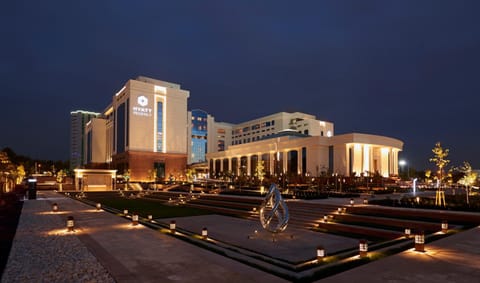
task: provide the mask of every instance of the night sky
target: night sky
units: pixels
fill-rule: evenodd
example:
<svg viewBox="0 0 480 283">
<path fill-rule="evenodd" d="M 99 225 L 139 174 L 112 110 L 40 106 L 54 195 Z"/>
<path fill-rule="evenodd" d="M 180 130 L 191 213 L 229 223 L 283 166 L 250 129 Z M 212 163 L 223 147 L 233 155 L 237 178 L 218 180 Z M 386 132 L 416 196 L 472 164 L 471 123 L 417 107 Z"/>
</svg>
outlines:
<svg viewBox="0 0 480 283">
<path fill-rule="evenodd" d="M 480 169 L 479 123 L 480 65 L 480 1 L 364 1 L 122 1 L 118 0 L 104 1 L 26 1 L 14 0 L 0 3 L 0 75 L 1 99 L 0 148 L 11 147 L 16 153 L 43 159 L 65 160 L 69 158 L 69 115 L 72 110 L 102 111 L 127 80 L 141 75 L 177 83 L 190 92 L 189 109 L 200 108 L 215 116 L 216 120 L 235 123 L 282 111 L 301 111 L 334 123 L 336 134 L 357 132 L 390 136 L 404 141 L 404 151 L 400 154 L 410 166 L 420 169 L 434 166 L 428 160 L 435 142 L 439 141 L 450 150 L 451 165 L 459 165 L 465 160 Z"/>
</svg>

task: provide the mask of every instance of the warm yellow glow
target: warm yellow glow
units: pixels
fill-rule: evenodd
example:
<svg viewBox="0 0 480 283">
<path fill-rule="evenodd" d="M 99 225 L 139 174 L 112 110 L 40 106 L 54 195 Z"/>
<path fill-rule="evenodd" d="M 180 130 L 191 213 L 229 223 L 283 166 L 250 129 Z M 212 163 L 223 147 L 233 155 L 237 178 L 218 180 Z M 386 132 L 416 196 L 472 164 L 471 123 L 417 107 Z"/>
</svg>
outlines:
<svg viewBox="0 0 480 283">
<path fill-rule="evenodd" d="M 48 211 L 44 212 L 38 212 L 34 214 L 41 215 L 53 215 L 66 214 L 72 212 L 70 211 L 59 211 L 55 212 L 51 211 Z"/>
<path fill-rule="evenodd" d="M 123 86 L 115 95 L 116 96 L 120 95 L 125 89 L 127 87 Z"/>
<path fill-rule="evenodd" d="M 111 108 L 108 108 L 104 114 L 106 116 L 110 115 L 113 111 L 113 106 L 109 107 Z"/>
<path fill-rule="evenodd" d="M 155 85 L 154 87 L 154 91 L 155 93 L 159 93 L 166 94 L 167 90 L 166 87 L 160 86 Z"/>
<path fill-rule="evenodd" d="M 163 131 L 162 152 L 166 153 L 167 133 L 166 121 L 167 113 L 167 100 L 165 95 L 156 95 L 156 102 L 161 101 L 163 109 L 162 110 L 162 129 Z M 157 129 L 158 128 L 154 127 L 154 133 L 153 137 L 154 141 L 154 151 L 158 153 L 157 146 Z M 159 104 L 155 103 L 155 112 L 158 113 L 158 108 L 157 110 L 158 105 Z M 158 119 L 159 118 L 155 116 L 155 126 L 157 123 Z"/>
<path fill-rule="evenodd" d="M 363 172 L 369 171 L 370 173 L 370 146 L 366 144 L 363 147 Z"/>
<path fill-rule="evenodd" d="M 135 230 L 142 229 L 146 228 L 142 225 L 132 225 L 132 223 L 130 220 L 128 223 L 124 223 L 116 225 L 110 226 L 115 229 L 128 230 Z"/>
<path fill-rule="evenodd" d="M 321 127 L 325 127 L 325 125 L 326 125 L 324 121 L 321 121 L 319 122 Z"/>
</svg>

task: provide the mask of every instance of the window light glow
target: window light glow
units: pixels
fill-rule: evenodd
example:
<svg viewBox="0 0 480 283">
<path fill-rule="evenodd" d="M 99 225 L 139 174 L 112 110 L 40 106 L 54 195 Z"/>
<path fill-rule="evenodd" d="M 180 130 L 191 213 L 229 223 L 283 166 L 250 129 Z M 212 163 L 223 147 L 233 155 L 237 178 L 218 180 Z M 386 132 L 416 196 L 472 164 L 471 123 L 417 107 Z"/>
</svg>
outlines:
<svg viewBox="0 0 480 283">
<path fill-rule="evenodd" d="M 126 88 L 125 86 L 121 88 L 115 95 L 115 96 L 119 96 Z"/>
<path fill-rule="evenodd" d="M 166 87 L 160 86 L 155 85 L 154 87 L 154 91 L 155 93 L 159 93 L 166 94 Z"/>
<path fill-rule="evenodd" d="M 162 152 L 165 153 L 166 151 L 167 132 L 166 121 L 167 100 L 165 95 L 156 95 L 156 102 L 157 102 L 160 101 L 162 102 L 162 108 L 163 106 L 162 113 L 162 129 L 163 133 Z M 154 151 L 157 152 L 157 129 L 158 128 L 154 127 L 154 136 L 153 134 L 154 142 Z M 158 104 L 156 103 L 155 104 L 155 113 L 158 113 L 158 109 L 156 109 Z M 155 117 L 155 124 L 157 124 L 158 117 Z"/>
</svg>

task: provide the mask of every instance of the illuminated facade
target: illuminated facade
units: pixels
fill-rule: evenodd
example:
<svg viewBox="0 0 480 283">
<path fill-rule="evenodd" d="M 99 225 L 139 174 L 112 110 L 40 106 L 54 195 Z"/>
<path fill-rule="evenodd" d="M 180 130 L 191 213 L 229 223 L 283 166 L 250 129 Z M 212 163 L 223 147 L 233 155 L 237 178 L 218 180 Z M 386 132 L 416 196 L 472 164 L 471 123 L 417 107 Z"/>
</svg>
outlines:
<svg viewBox="0 0 480 283">
<path fill-rule="evenodd" d="M 258 163 L 263 161 L 266 175 L 275 175 L 284 174 L 319 176 L 322 172 L 350 176 L 370 175 L 376 172 L 385 177 L 398 174 L 398 152 L 402 150 L 403 144 L 400 140 L 382 136 L 354 133 L 328 137 L 322 136 L 309 136 L 293 130 L 285 130 L 267 138 L 247 144 L 235 145 L 222 152 L 208 153 L 207 157 L 211 173 L 215 174 L 228 171 L 237 176 L 241 175 L 252 176 Z"/>
<path fill-rule="evenodd" d="M 84 162 L 91 167 L 95 164 L 105 164 L 108 168 L 117 169 L 119 176 L 128 172 L 131 181 L 153 181 L 157 179 L 183 179 L 187 164 L 208 165 L 211 175 L 228 171 L 236 175 L 253 175 L 257 164 L 262 161 L 267 175 L 287 174 L 317 176 L 323 172 L 348 176 L 378 173 L 383 176 L 398 175 L 398 152 L 402 150 L 403 144 L 400 140 L 381 136 L 355 133 L 338 135 L 334 135 L 334 123 L 318 120 L 315 116 L 299 112 L 280 112 L 237 124 L 233 124 L 215 121 L 214 117 L 199 109 L 187 111 L 188 91 L 181 89 L 180 85 L 144 77 L 139 77 L 128 81 L 113 97 L 111 104 L 107 106 L 100 117 L 95 117 L 85 126 L 84 145 Z"/>
<path fill-rule="evenodd" d="M 113 97 L 112 102 L 101 115 L 104 120 L 105 136 L 95 135 L 95 125 L 87 126 L 88 133 L 87 137 L 92 137 L 90 144 L 101 144 L 104 140 L 105 162 L 110 163 L 112 168 L 118 169 L 118 173 L 122 174 L 130 170 L 130 181 L 153 181 L 157 178 L 177 178 L 183 174 L 187 163 L 187 103 L 189 92 L 181 89 L 180 85 L 140 76 L 127 82 Z M 87 156 L 91 155 L 92 163 L 101 161 L 103 156 L 94 152 L 92 147 L 90 152 L 87 148 Z M 97 153 L 102 151 L 97 149 Z"/>
<path fill-rule="evenodd" d="M 188 112 L 188 119 L 191 123 L 189 129 L 189 138 L 188 145 L 189 143 L 188 151 L 189 149 L 188 160 L 188 164 L 206 162 L 205 158 L 207 151 L 208 123 L 209 117 L 208 113 L 202 110 L 196 109 Z"/>
</svg>

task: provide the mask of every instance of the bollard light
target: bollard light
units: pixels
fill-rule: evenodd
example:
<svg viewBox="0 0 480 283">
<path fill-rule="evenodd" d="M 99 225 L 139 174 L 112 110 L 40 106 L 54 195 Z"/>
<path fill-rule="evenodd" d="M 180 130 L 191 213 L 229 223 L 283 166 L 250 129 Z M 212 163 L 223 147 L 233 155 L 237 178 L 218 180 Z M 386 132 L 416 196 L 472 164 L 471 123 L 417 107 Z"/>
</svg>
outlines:
<svg viewBox="0 0 480 283">
<path fill-rule="evenodd" d="M 205 241 L 208 237 L 208 231 L 206 227 L 205 226 L 202 230 L 202 237 Z"/>
<path fill-rule="evenodd" d="M 326 224 L 328 221 L 328 215 L 324 215 L 323 219 Z"/>
<path fill-rule="evenodd" d="M 176 221 L 174 220 L 173 219 L 170 223 L 169 227 L 171 232 L 171 233 L 175 233 L 176 227 Z"/>
<path fill-rule="evenodd" d="M 365 239 L 361 239 L 359 243 L 359 254 L 361 258 L 367 257 L 368 249 L 368 243 Z"/>
<path fill-rule="evenodd" d="M 123 213 L 124 215 L 128 215 L 128 210 L 126 209 L 124 209 Z"/>
<path fill-rule="evenodd" d="M 53 203 L 52 206 L 52 210 L 53 212 L 57 212 L 58 211 L 58 207 L 57 203 Z"/>
<path fill-rule="evenodd" d="M 405 228 L 405 230 L 404 234 L 406 238 L 409 238 L 411 235 L 411 229 L 409 228 Z"/>
<path fill-rule="evenodd" d="M 344 213 L 344 215 L 347 211 L 348 210 L 344 207 L 343 209 L 342 207 L 342 213 Z"/>
<path fill-rule="evenodd" d="M 350 205 L 353 206 L 354 206 L 354 199 L 352 199 L 354 198 L 350 199 Z"/>
<path fill-rule="evenodd" d="M 152 215 L 148 215 L 147 218 L 149 221 L 152 221 L 153 217 Z"/>
<path fill-rule="evenodd" d="M 67 231 L 69 232 L 73 232 L 74 230 L 74 220 L 73 216 L 68 216 L 67 219 L 67 224 L 66 222 L 67 227 Z"/>
<path fill-rule="evenodd" d="M 137 212 L 133 212 L 132 215 L 132 224 L 133 226 L 138 225 L 139 219 L 139 217 Z"/>
<path fill-rule="evenodd" d="M 97 211 L 100 211 L 101 209 L 101 203 L 97 203 L 96 206 Z"/>
<path fill-rule="evenodd" d="M 368 200 L 369 199 L 365 198 L 364 197 L 363 204 L 368 204 Z"/>
<path fill-rule="evenodd" d="M 338 213 L 340 214 L 342 212 L 342 208 L 340 206 L 337 210 Z"/>
<path fill-rule="evenodd" d="M 422 252 L 424 252 L 424 245 L 425 243 L 424 232 L 422 231 L 416 234 L 414 239 L 415 245 L 415 251 Z"/>
<path fill-rule="evenodd" d="M 323 259 L 325 256 L 325 250 L 323 246 L 318 246 L 317 249 L 317 258 L 318 262 L 324 261 L 323 260 Z"/>
<path fill-rule="evenodd" d="M 444 220 L 443 222 L 442 220 L 441 228 L 443 233 L 447 233 L 448 231 L 448 221 Z"/>
<path fill-rule="evenodd" d="M 417 196 L 415 199 L 416 199 L 417 204 L 420 204 L 420 197 Z"/>
</svg>

